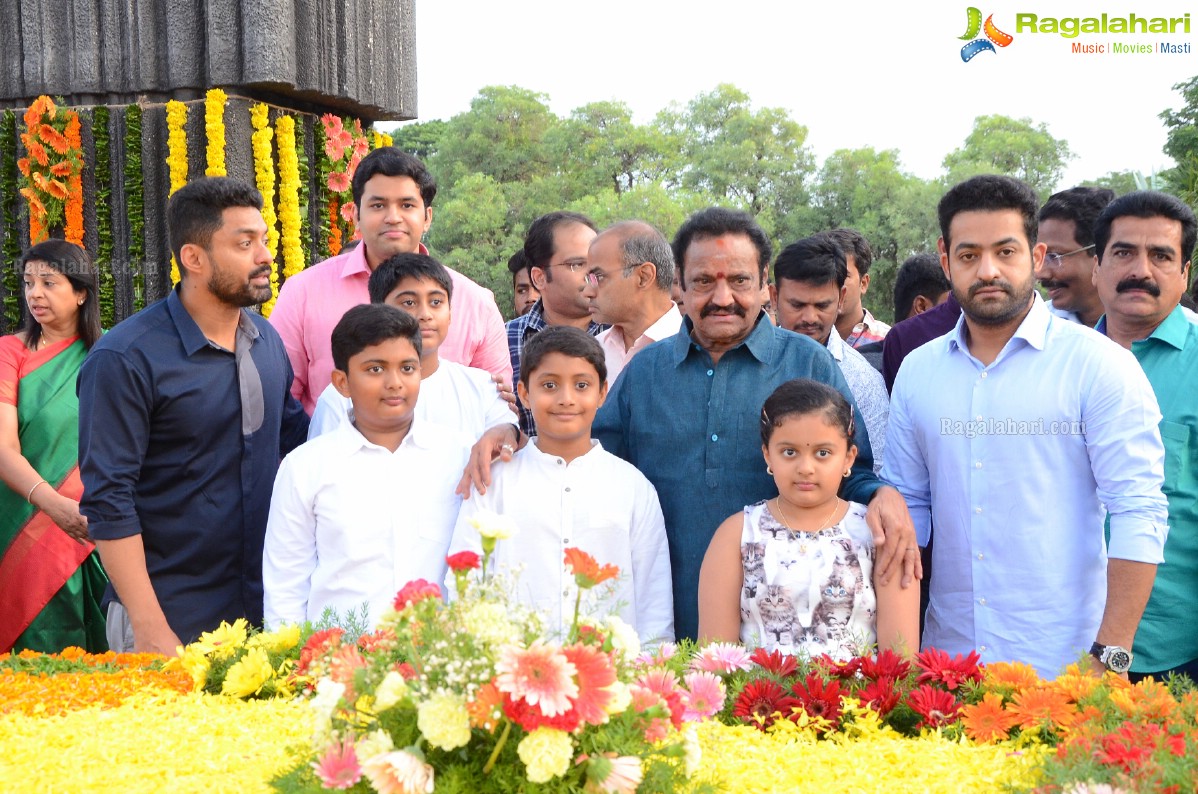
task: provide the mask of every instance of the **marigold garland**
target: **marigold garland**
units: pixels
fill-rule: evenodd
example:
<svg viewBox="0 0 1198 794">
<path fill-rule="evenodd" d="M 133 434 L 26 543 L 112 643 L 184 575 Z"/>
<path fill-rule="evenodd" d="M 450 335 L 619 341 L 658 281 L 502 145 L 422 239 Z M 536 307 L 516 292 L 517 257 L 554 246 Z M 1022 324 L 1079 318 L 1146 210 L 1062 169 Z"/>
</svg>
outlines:
<svg viewBox="0 0 1198 794">
<path fill-rule="evenodd" d="M 224 91 L 214 87 L 207 92 L 205 102 L 205 130 L 207 142 L 206 153 L 207 166 L 204 176 L 226 176 L 225 148 L 226 144 L 225 135 L 224 113 L 228 97 Z"/>
<path fill-rule="evenodd" d="M 299 180 L 299 205 L 301 221 L 300 232 L 300 244 L 306 258 L 305 267 L 311 264 L 314 259 L 314 250 L 312 246 L 311 223 L 310 191 L 309 187 L 310 165 L 306 142 L 306 123 L 298 123 L 295 128 L 296 145 Z"/>
<path fill-rule="evenodd" d="M 16 116 L 11 110 L 0 111 L 0 233 L 4 237 L 0 257 L 6 263 L 15 262 L 21 254 L 21 246 L 18 230 L 18 184 Z M 6 328 L 13 329 L 20 321 L 19 299 L 20 283 L 14 267 L 4 267 L 2 278 L 4 287 L 3 308 L 3 318 Z"/>
<path fill-rule="evenodd" d="M 272 257 L 277 259 L 279 239 L 278 221 L 275 211 L 275 174 L 272 143 L 274 133 L 269 120 L 269 107 L 264 103 L 260 103 L 250 108 L 251 122 L 254 131 L 251 137 L 255 175 L 255 184 L 263 198 L 263 206 L 262 215 L 267 227 L 267 245 Z M 279 286 L 277 261 L 272 268 L 270 277 L 271 298 L 262 305 L 262 315 L 269 318 L 277 298 Z"/>
<path fill-rule="evenodd" d="M 342 234 L 340 226 L 339 204 L 336 196 L 330 196 L 327 203 L 328 237 L 328 251 L 330 256 L 336 256 L 341 252 L 342 246 Z"/>
<path fill-rule="evenodd" d="M 279 215 L 283 255 L 283 278 L 288 278 L 302 271 L 305 267 L 304 254 L 300 239 L 301 223 L 299 204 L 299 176 L 295 137 L 295 119 L 288 115 L 282 115 L 276 121 L 275 129 L 279 156 Z"/>
<path fill-rule="evenodd" d="M 176 100 L 169 100 L 166 105 L 166 115 L 168 130 L 168 156 L 166 161 L 169 169 L 170 185 L 168 196 L 173 194 L 187 183 L 188 177 L 187 142 L 185 127 L 187 118 L 187 105 Z M 177 284 L 181 278 L 177 261 L 172 255 L 170 276 L 172 285 Z"/>
<path fill-rule="evenodd" d="M 64 237 L 67 241 L 84 247 L 83 191 L 82 186 L 82 168 L 74 170 L 68 177 L 67 196 L 64 209 L 65 219 Z M 81 123 L 77 112 L 70 112 L 65 134 L 68 145 L 72 151 L 82 152 Z"/>
<path fill-rule="evenodd" d="M 78 142 L 78 115 L 71 111 L 60 111 L 49 97 L 41 95 L 32 103 L 23 116 L 25 130 L 19 138 L 28 155 L 17 162 L 21 175 L 19 192 L 27 201 L 29 209 L 30 243 L 37 243 L 47 239 L 49 227 L 63 222 L 67 202 L 70 197 L 72 180 L 79 175 L 83 166 L 81 142 Z M 80 191 L 78 225 L 71 230 L 82 240 L 81 203 L 82 199 Z M 67 133 L 73 121 L 76 126 L 74 138 Z"/>
</svg>

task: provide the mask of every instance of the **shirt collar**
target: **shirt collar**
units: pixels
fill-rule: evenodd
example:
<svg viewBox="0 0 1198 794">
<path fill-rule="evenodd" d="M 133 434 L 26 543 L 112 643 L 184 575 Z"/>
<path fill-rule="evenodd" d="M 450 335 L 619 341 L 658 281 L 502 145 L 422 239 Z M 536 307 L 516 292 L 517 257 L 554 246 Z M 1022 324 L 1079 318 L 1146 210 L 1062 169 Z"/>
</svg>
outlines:
<svg viewBox="0 0 1198 794">
<path fill-rule="evenodd" d="M 352 406 L 350 412 L 350 421 L 344 422 L 329 434 L 335 434 L 346 450 L 351 453 L 365 449 L 369 450 L 378 449 L 394 454 L 385 448 L 368 440 L 353 423 Z M 425 450 L 430 450 L 436 447 L 436 441 L 435 434 L 430 435 L 428 422 L 414 418 L 408 432 L 400 444 L 396 452 L 407 447 L 414 447 Z"/>
<path fill-rule="evenodd" d="M 535 440 L 531 440 L 518 454 L 527 456 L 538 465 L 549 467 L 557 466 L 557 461 L 561 460 L 560 456 L 545 453 L 536 445 Z M 574 466 L 582 461 L 594 459 L 594 452 L 603 448 L 597 439 L 591 438 L 591 449 L 567 465 Z"/>
<path fill-rule="evenodd" d="M 1133 347 L 1137 344 L 1141 344 L 1154 339 L 1170 345 L 1179 350 L 1184 350 L 1190 330 L 1191 321 L 1187 316 L 1184 308 L 1179 303 L 1146 339 L 1133 342 Z M 1095 329 L 1107 336 L 1107 319 L 1105 313 L 1097 323 Z"/>
<path fill-rule="evenodd" d="M 371 272 L 366 255 L 366 247 L 364 241 L 360 243 L 345 255 L 341 273 L 341 278 L 351 278 L 363 272 L 368 278 Z M 428 255 L 428 248 L 421 242 L 416 253 Z"/>
<path fill-rule="evenodd" d="M 682 324 L 682 316 L 676 304 L 672 302 L 670 308 L 642 333 L 651 343 L 668 337 L 678 331 Z"/>
<path fill-rule="evenodd" d="M 166 301 L 167 310 L 178 332 L 186 354 L 190 356 L 203 349 L 213 346 L 183 305 L 179 295 L 181 285 L 175 287 L 168 295 Z M 245 310 L 241 310 L 239 315 L 238 334 L 247 337 L 251 343 L 259 337 L 260 333 L 258 328 Z"/>
<path fill-rule="evenodd" d="M 754 327 L 744 341 L 731 350 L 737 349 L 743 346 L 762 363 L 767 363 L 771 360 L 775 341 L 774 326 L 766 317 L 765 312 L 761 310 Z M 673 362 L 677 367 L 692 353 L 702 349 L 692 338 L 693 324 L 689 316 L 684 316 L 681 328 L 675 336 L 673 354 Z"/>
<path fill-rule="evenodd" d="M 1061 317 L 1054 318 L 1038 292 L 1033 292 L 1033 302 L 1031 308 L 1011 338 L 999 354 L 999 360 L 1015 339 L 1021 339 L 1036 350 L 1042 350 L 1046 347 L 1048 333 L 1052 322 L 1070 322 Z M 949 339 L 950 349 L 955 348 L 969 355 L 969 350 L 966 341 L 966 316 L 963 311 Z"/>
<path fill-rule="evenodd" d="M 830 332 L 826 347 L 832 355 L 835 360 L 839 362 L 844 360 L 846 345 L 840 336 L 834 324 Z"/>
</svg>

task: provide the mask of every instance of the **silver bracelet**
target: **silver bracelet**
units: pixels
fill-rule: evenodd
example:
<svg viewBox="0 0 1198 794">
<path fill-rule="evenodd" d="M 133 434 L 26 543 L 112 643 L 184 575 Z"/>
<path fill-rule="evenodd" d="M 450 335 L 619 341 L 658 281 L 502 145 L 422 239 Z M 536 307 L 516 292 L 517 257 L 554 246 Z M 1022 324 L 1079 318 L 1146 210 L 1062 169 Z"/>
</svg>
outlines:
<svg viewBox="0 0 1198 794">
<path fill-rule="evenodd" d="M 29 491 L 26 497 L 26 501 L 30 504 L 32 504 L 31 500 L 32 494 L 36 489 L 38 487 L 43 484 L 49 484 L 44 480 L 39 480 Z"/>
</svg>

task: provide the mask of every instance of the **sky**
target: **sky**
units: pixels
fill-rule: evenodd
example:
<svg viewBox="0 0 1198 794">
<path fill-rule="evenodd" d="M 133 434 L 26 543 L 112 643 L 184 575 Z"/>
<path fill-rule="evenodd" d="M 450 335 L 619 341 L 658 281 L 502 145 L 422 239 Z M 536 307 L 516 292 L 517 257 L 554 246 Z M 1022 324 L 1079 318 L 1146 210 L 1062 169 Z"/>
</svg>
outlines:
<svg viewBox="0 0 1198 794">
<path fill-rule="evenodd" d="M 415 0 L 419 120 L 446 119 L 467 110 L 480 88 L 489 85 L 515 85 L 545 94 L 550 109 L 561 116 L 590 101 L 625 101 L 642 124 L 672 102 L 682 104 L 722 83 L 731 83 L 748 94 L 754 107 L 782 107 L 809 130 L 807 141 L 819 161 L 840 148 L 898 149 L 904 169 L 928 180 L 941 174 L 944 155 L 962 145 L 978 115 L 1000 114 L 1046 124 L 1050 134 L 1066 140 L 1076 157 L 1068 162 L 1061 188 L 1114 171 L 1137 170 L 1147 174 L 1172 166 L 1162 149 L 1167 134 L 1158 114 L 1182 103 L 1172 86 L 1198 75 L 1198 6 L 1179 0 L 1003 0 L 972 0 L 1012 41 L 962 61 L 970 2 L 843 2 L 610 0 L 592 4 L 523 0 L 500 3 L 475 0 Z M 1038 29 L 1047 18 L 1181 17 L 1190 11 L 1190 34 L 1180 24 L 1174 34 L 1082 34 L 1069 40 L 1056 33 L 1017 31 L 1016 14 L 1035 14 Z M 1111 45 L 1145 44 L 1154 49 L 1162 42 L 1188 46 L 1190 53 L 1111 53 Z M 1072 44 L 1106 46 L 1103 54 L 1074 54 Z"/>
</svg>

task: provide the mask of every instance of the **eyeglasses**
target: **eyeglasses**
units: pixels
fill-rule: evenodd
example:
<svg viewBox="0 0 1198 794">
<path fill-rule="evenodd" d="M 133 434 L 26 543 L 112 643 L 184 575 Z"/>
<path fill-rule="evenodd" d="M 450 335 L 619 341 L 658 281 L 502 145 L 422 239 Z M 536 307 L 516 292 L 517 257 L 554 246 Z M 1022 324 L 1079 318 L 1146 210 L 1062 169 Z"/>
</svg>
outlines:
<svg viewBox="0 0 1198 794">
<path fill-rule="evenodd" d="M 594 288 L 598 288 L 610 275 L 609 273 L 597 269 L 591 271 L 586 274 L 585 279 L 586 284 Z"/>
<path fill-rule="evenodd" d="M 551 263 L 545 267 L 567 267 L 572 273 L 576 273 L 587 266 L 587 259 L 573 259 L 558 263 Z"/>
<path fill-rule="evenodd" d="M 1058 267 L 1062 264 L 1062 260 L 1067 257 L 1080 253 L 1088 251 L 1096 247 L 1094 243 L 1089 245 L 1063 254 L 1057 253 L 1046 253 L 1045 258 L 1045 263 L 1052 267 Z"/>
</svg>

